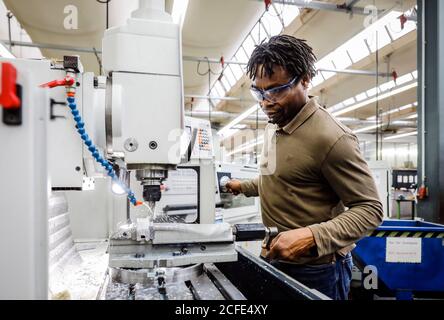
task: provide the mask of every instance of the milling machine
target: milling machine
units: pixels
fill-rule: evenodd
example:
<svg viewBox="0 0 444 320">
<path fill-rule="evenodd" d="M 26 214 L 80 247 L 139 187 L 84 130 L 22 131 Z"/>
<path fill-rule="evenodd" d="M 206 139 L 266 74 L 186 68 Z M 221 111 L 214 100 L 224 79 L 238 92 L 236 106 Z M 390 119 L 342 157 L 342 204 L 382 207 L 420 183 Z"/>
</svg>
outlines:
<svg viewBox="0 0 444 320">
<path fill-rule="evenodd" d="M 14 197 L 0 202 L 0 208 L 9 214 L 2 216 L 0 243 L 0 254 L 11 256 L 10 266 L 23 265 L 24 271 L 1 265 L 0 272 L 0 287 L 11 287 L 10 279 L 22 278 L 13 292 L 0 290 L 0 297 L 42 299 L 47 297 L 48 260 L 55 259 L 56 254 L 49 253 L 47 224 L 49 194 L 46 155 L 52 153 L 46 149 L 45 133 L 49 116 L 48 90 L 38 89 L 36 83 L 42 83 L 41 74 L 58 76 L 67 73 L 62 82 L 51 82 L 50 86 L 64 86 L 68 96 L 66 104 L 75 118 L 69 134 L 79 134 L 87 147 L 77 146 L 82 164 L 76 165 L 75 175 L 89 175 L 90 171 L 99 171 L 121 185 L 128 195 L 128 201 L 135 207 L 147 202 L 152 212 L 127 222 L 112 234 L 109 241 L 109 270 L 100 293 L 100 299 L 221 299 L 274 298 L 321 299 L 326 297 L 306 287 L 286 276 L 259 258 L 235 245 L 236 241 L 265 239 L 265 246 L 278 231 L 259 224 L 231 225 L 227 223 L 214 223 L 216 177 L 213 157 L 183 160 L 183 137 L 184 127 L 181 39 L 181 30 L 165 11 L 165 0 L 139 0 L 139 7 L 125 25 L 108 29 L 103 38 L 103 67 L 107 78 L 94 81 L 92 75 L 82 73 L 79 58 L 66 56 L 60 69 L 46 62 L 8 61 L 7 66 L 15 66 L 19 75 L 6 82 L 12 86 L 1 92 L 19 96 L 22 104 L 1 99 L 4 108 L 0 139 L 10 156 L 22 159 L 15 164 L 1 165 L 18 171 L 25 167 L 18 180 L 34 179 L 25 187 L 0 180 L 0 189 L 4 192 L 9 188 Z M 195 224 L 159 222 L 154 215 L 155 203 L 161 199 L 163 182 L 168 178 L 168 172 L 180 166 L 197 168 L 200 190 L 198 198 L 199 218 Z M 24 146 L 32 146 L 37 138 L 41 149 L 33 155 L 33 146 L 22 153 L 12 141 L 14 136 L 21 128 L 24 134 L 19 137 Z M 9 238 L 13 237 L 7 223 L 24 232 L 24 236 L 13 247 L 5 246 Z M 134 171 L 141 190 L 132 190 L 126 175 L 120 173 Z M 96 114 L 88 119 L 105 124 L 89 124 L 81 118 L 93 110 Z M 23 123 L 14 123 L 15 112 L 23 107 Z M 52 182 L 52 190 L 73 189 L 70 181 L 55 189 Z M 105 129 L 91 136 L 87 134 L 92 127 Z M 88 169 L 86 163 L 94 160 L 98 163 L 93 170 Z M 136 200 L 137 194 L 142 194 L 144 202 Z M 34 70 L 47 68 L 47 72 L 37 73 Z M 55 229 L 66 227 L 53 222 Z M 105 95 L 104 108 L 99 97 Z M 106 83 L 104 91 L 100 83 Z"/>
</svg>

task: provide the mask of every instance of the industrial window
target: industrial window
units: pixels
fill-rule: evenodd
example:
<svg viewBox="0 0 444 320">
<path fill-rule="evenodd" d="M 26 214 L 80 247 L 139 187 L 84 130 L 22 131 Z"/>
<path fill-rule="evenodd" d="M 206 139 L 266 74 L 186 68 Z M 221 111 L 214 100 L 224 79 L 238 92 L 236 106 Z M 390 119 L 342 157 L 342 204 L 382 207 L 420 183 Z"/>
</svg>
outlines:
<svg viewBox="0 0 444 320">
<path fill-rule="evenodd" d="M 221 96 L 224 96 L 226 92 L 226 91 L 219 81 L 216 81 L 216 82 L 214 86 L 217 90 L 220 94 L 221 92 Z"/>
<path fill-rule="evenodd" d="M 359 102 L 360 102 L 368 98 L 367 94 L 365 93 L 367 92 L 362 92 L 364 93 L 361 93 L 355 96 L 356 101 Z"/>
<path fill-rule="evenodd" d="M 376 95 L 377 93 L 377 89 L 376 87 L 371 89 L 370 89 L 366 91 L 367 95 L 370 97 L 372 97 Z"/>
<path fill-rule="evenodd" d="M 237 78 L 236 78 L 231 70 L 230 65 L 227 65 L 227 66 L 224 71 L 224 75 L 225 75 L 232 86 L 236 84 L 237 82 Z"/>
<path fill-rule="evenodd" d="M 267 30 L 265 30 L 264 26 L 261 20 L 260 25 L 260 39 L 259 43 L 260 43 L 264 40 L 269 38 L 269 34 L 268 34 Z"/>
<path fill-rule="evenodd" d="M 361 60 L 369 55 L 370 53 L 367 46 L 364 41 L 364 37 L 357 37 L 348 42 L 346 47 L 349 54 L 353 62 L 354 63 L 355 63 Z"/>
<path fill-rule="evenodd" d="M 377 49 L 376 45 L 378 45 L 378 49 L 380 49 L 391 43 L 391 39 L 388 34 L 384 26 L 380 26 L 376 31 L 370 32 L 366 35 L 366 40 L 370 48 L 371 52 L 375 52 Z"/>
<path fill-rule="evenodd" d="M 260 28 L 259 23 L 256 23 L 253 28 L 250 32 L 250 34 L 255 44 L 259 44 L 260 42 L 259 36 L 259 32 Z"/>
<path fill-rule="evenodd" d="M 254 49 L 255 45 L 255 44 L 251 36 L 252 35 L 248 35 L 246 39 L 244 41 L 242 45 L 244 48 L 247 55 L 248 56 L 250 56 Z"/>
<path fill-rule="evenodd" d="M 380 85 L 380 88 L 382 92 L 389 90 L 396 86 L 395 82 L 393 81 L 394 80 L 390 81 Z"/>
<path fill-rule="evenodd" d="M 283 20 L 285 27 L 287 27 L 299 14 L 299 10 L 296 6 L 292 5 L 288 5 L 276 3 L 274 4 L 276 8 L 276 9 L 281 16 Z"/>
<path fill-rule="evenodd" d="M 314 87 L 323 82 L 324 80 L 321 73 L 319 73 L 312 79 L 311 83 L 313 86 Z"/>
<path fill-rule="evenodd" d="M 413 80 L 414 79 L 411 73 L 407 73 L 409 74 L 406 74 L 398 78 L 397 77 L 396 83 L 398 86 L 406 83 Z"/>
<path fill-rule="evenodd" d="M 403 13 L 398 11 L 392 11 L 372 24 L 332 52 L 321 59 L 317 64 L 317 68 L 332 68 L 331 64 L 331 60 L 335 61 L 335 65 L 339 70 L 350 66 L 348 55 L 351 59 L 352 63 L 356 63 L 370 55 L 370 53 L 376 51 L 376 42 L 378 42 L 378 48 L 380 49 L 392 42 L 392 38 L 395 40 L 407 33 L 412 31 L 416 28 L 416 24 L 409 20 L 405 25 L 404 30 L 400 30 L 400 25 L 399 16 Z M 327 72 L 322 72 L 322 74 L 326 80 L 336 74 L 335 73 Z M 316 82 L 316 86 L 323 82 L 319 82 L 319 77 Z M 378 32 L 378 41 L 376 41 L 376 32 Z M 371 52 L 368 50 L 370 46 Z"/>
<path fill-rule="evenodd" d="M 399 20 L 399 19 L 392 21 L 387 25 L 387 29 L 388 29 L 393 39 L 396 40 L 410 32 L 416 29 L 416 23 L 412 21 L 407 21 L 404 25 L 404 29 L 401 28 L 401 24 Z"/>
<path fill-rule="evenodd" d="M 356 103 L 354 102 L 356 102 L 354 97 L 352 97 L 344 101 L 343 102 L 343 103 L 346 107 L 352 105 Z"/>
<path fill-rule="evenodd" d="M 242 62 L 247 62 L 249 59 L 245 52 L 245 51 L 242 46 L 238 49 L 238 50 L 235 55 L 236 60 Z"/>
<path fill-rule="evenodd" d="M 236 64 L 231 64 L 230 66 L 233 73 L 237 80 L 239 80 L 245 74 L 243 69 L 240 65 Z"/>
<path fill-rule="evenodd" d="M 223 86 L 226 92 L 230 90 L 231 88 L 231 86 L 229 82 L 227 81 L 225 76 L 222 76 L 220 80 L 220 82 Z"/>
<path fill-rule="evenodd" d="M 335 62 L 334 63 L 337 69 L 345 69 L 354 63 L 350 60 L 350 59 L 345 48 L 339 48 L 333 52 L 331 56 L 331 60 Z"/>
<path fill-rule="evenodd" d="M 279 18 L 273 8 L 270 8 L 269 11 L 264 14 L 262 19 L 261 19 L 270 36 L 273 36 L 279 34 L 282 30 L 282 24 Z"/>
<path fill-rule="evenodd" d="M 328 108 L 329 111 L 332 112 L 343 109 L 344 108 L 344 104 L 341 102 L 337 104 L 332 106 L 333 107 Z"/>
<path fill-rule="evenodd" d="M 219 97 L 223 97 L 225 94 L 225 92 L 220 90 L 221 87 L 216 85 L 214 86 L 213 87 L 211 91 L 212 95 L 218 96 Z"/>
</svg>

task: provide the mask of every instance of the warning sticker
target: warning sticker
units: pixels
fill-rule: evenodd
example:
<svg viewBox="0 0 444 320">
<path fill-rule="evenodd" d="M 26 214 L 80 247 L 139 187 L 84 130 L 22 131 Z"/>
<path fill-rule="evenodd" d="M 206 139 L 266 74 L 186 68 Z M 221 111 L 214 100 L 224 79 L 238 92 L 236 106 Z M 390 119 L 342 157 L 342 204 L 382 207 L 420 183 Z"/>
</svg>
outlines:
<svg viewBox="0 0 444 320">
<path fill-rule="evenodd" d="M 406 238 L 390 237 L 386 237 L 386 262 L 391 263 L 421 263 L 422 251 L 422 238 Z"/>
</svg>

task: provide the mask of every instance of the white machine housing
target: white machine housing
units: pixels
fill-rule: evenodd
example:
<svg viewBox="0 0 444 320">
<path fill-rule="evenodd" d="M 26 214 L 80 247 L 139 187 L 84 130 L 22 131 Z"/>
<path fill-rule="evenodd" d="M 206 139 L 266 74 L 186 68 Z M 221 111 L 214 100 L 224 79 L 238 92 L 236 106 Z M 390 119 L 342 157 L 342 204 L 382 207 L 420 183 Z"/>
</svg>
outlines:
<svg viewBox="0 0 444 320">
<path fill-rule="evenodd" d="M 89 152 L 85 149 L 77 131 L 74 121 L 69 108 L 65 105 L 66 101 L 66 89 L 63 87 L 57 87 L 47 90 L 49 97 L 47 103 L 48 112 L 52 111 L 53 118 L 48 121 L 48 164 L 51 188 L 60 189 L 71 189 L 80 190 L 84 188 L 85 168 L 84 163 L 88 163 L 88 159 L 92 159 Z M 29 80 L 29 86 L 37 89 L 40 85 L 56 79 L 63 79 L 66 73 L 57 66 L 52 64 L 50 60 L 39 60 L 13 59 L 13 63 L 16 67 L 33 75 Z M 80 74 L 76 80 L 78 84 L 76 98 L 77 108 L 85 119 L 83 110 L 96 110 L 98 90 L 94 89 L 94 74 L 90 72 Z M 96 141 L 96 137 L 90 129 L 91 121 L 85 118 L 87 129 L 91 133 L 91 137 Z M 50 99 L 57 103 L 50 108 Z M 96 170 L 102 170 L 97 165 Z"/>
<path fill-rule="evenodd" d="M 46 90 L 37 87 L 35 83 L 38 75 L 17 60 L 10 60 L 1 58 L 0 63 L 8 62 L 14 65 L 17 70 L 17 82 L 22 88 L 21 106 L 22 112 L 22 125 L 7 125 L 1 121 L 3 109 L 0 105 L 0 143 L 2 155 L 0 159 L 1 176 L 0 183 L 0 299 L 48 299 L 48 222 L 47 217 L 49 192 L 47 162 L 47 129 L 49 117 L 49 98 Z"/>
<path fill-rule="evenodd" d="M 106 30 L 103 39 L 103 67 L 108 77 L 106 106 L 107 110 L 107 151 L 111 154 L 123 153 L 125 161 L 129 169 L 133 168 L 138 169 L 144 164 L 177 165 L 180 161 L 180 136 L 184 127 L 183 118 L 183 93 L 181 51 L 181 33 L 180 26 L 173 23 L 170 15 L 165 12 L 165 0 L 152 0 L 150 1 L 140 1 L 140 8 L 134 12 L 125 25 Z"/>
</svg>

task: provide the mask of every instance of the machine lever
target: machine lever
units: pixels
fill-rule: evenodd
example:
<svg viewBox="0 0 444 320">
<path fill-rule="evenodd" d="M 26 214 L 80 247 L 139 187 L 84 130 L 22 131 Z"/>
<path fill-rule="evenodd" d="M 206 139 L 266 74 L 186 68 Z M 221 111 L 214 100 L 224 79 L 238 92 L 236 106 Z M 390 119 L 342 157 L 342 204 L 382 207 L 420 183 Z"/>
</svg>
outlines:
<svg viewBox="0 0 444 320">
<path fill-rule="evenodd" d="M 251 224 L 237 224 L 233 225 L 233 232 L 235 236 L 235 241 L 248 241 L 263 240 L 269 244 L 274 237 L 279 233 L 276 227 L 267 227 L 260 223 L 253 223 Z"/>
</svg>

